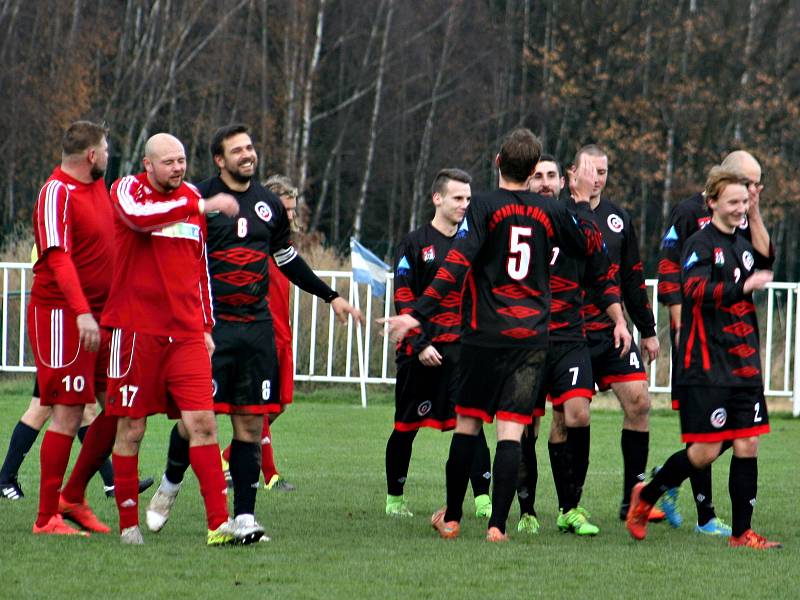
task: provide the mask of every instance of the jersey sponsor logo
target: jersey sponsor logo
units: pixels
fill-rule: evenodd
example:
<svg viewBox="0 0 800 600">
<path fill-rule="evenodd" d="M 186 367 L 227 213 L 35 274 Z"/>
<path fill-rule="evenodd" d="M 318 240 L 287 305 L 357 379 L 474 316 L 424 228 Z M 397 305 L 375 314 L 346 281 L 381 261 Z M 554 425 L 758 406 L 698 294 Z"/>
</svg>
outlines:
<svg viewBox="0 0 800 600">
<path fill-rule="evenodd" d="M 465 217 L 461 223 L 456 234 L 456 239 L 460 239 L 466 237 L 469 231 L 468 221 Z"/>
<path fill-rule="evenodd" d="M 714 247 L 714 264 L 721 267 L 725 263 L 723 250 L 718 247 Z"/>
<path fill-rule="evenodd" d="M 403 276 L 407 275 L 410 271 L 410 265 L 406 257 L 404 255 L 399 262 L 395 273 L 399 276 Z"/>
<path fill-rule="evenodd" d="M 706 227 L 711 221 L 711 217 L 709 216 L 705 216 L 697 219 L 697 224 L 700 229 L 702 229 Z"/>
<path fill-rule="evenodd" d="M 754 263 L 754 258 L 751 252 L 745 250 L 742 255 L 742 259 L 744 267 L 748 271 L 752 270 Z"/>
<path fill-rule="evenodd" d="M 696 252 L 693 251 L 691 255 L 687 259 L 684 265 L 684 270 L 688 271 L 690 269 L 699 261 L 699 257 Z"/>
<path fill-rule="evenodd" d="M 424 262 L 429 263 L 435 261 L 435 249 L 433 244 L 422 249 L 422 257 Z"/>
<path fill-rule="evenodd" d="M 273 214 L 270 208 L 265 201 L 260 201 L 256 203 L 254 208 L 257 216 L 265 222 L 270 222 L 272 218 Z"/>
<path fill-rule="evenodd" d="M 431 411 L 432 407 L 432 403 L 430 400 L 426 400 L 419 405 L 417 409 L 417 412 L 420 417 L 424 417 L 426 415 Z"/>
<path fill-rule="evenodd" d="M 624 226 L 623 220 L 616 214 L 612 214 L 607 217 L 607 224 L 610 230 L 615 233 L 619 233 L 623 230 Z"/>
<path fill-rule="evenodd" d="M 165 227 L 160 230 L 152 232 L 151 236 L 179 239 L 188 239 L 199 242 L 201 229 L 199 225 L 188 223 L 176 223 Z"/>
<path fill-rule="evenodd" d="M 725 408 L 718 408 L 711 413 L 710 422 L 713 428 L 719 429 L 722 428 L 725 424 L 727 420 L 727 412 Z"/>
<path fill-rule="evenodd" d="M 677 246 L 679 239 L 677 231 L 674 225 L 669 229 L 664 236 L 662 240 L 661 247 L 662 249 L 673 248 Z"/>
</svg>

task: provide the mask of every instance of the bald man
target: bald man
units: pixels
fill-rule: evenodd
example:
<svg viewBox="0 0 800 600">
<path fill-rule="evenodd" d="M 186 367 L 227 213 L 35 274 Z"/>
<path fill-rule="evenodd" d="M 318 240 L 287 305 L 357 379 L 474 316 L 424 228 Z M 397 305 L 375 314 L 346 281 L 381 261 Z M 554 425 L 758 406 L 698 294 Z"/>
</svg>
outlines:
<svg viewBox="0 0 800 600">
<path fill-rule="evenodd" d="M 690 236 L 707 225 L 711 220 L 704 195 L 698 192 L 674 207 L 661 243 L 661 252 L 658 268 L 658 301 L 669 308 L 672 356 L 677 356 L 678 334 L 681 324 L 681 304 L 680 261 L 683 245 Z M 769 236 L 760 213 L 760 194 L 763 189 L 761 166 L 749 152 L 738 150 L 730 153 L 725 157 L 721 165 L 724 170 L 736 173 L 748 181 L 749 208 L 738 230 L 761 256 L 772 256 L 772 250 Z M 698 517 L 695 529 L 697 533 L 714 536 L 730 536 L 731 528 L 716 516 L 712 498 L 712 474 L 710 467 L 705 470 L 693 472 L 690 479 Z M 669 490 L 662 498 L 661 503 L 669 523 L 674 527 L 679 527 L 683 521 L 677 509 L 677 490 Z M 672 408 L 678 411 L 679 405 L 677 399 L 673 397 Z"/>
<path fill-rule="evenodd" d="M 208 545 L 258 541 L 264 532 L 251 531 L 235 537 L 227 509 L 226 485 L 221 466 L 213 408 L 210 356 L 214 348 L 210 332 L 213 324 L 205 247 L 206 231 L 204 213 L 217 212 L 234 217 L 238 212 L 238 204 L 230 194 L 218 194 L 205 200 L 195 187 L 185 182 L 186 157 L 183 145 L 176 137 L 162 133 L 150 137 L 145 147 L 144 172 L 115 181 L 111 189 L 117 251 L 113 281 L 100 324 L 111 331 L 111 349 L 108 367 L 107 410 L 119 420 L 113 451 L 116 497 L 120 518 L 121 542 L 129 544 L 143 544 L 138 515 L 138 454 L 149 414 L 162 413 L 181 419 L 189 435 L 188 459 L 198 479 L 206 510 Z"/>
</svg>

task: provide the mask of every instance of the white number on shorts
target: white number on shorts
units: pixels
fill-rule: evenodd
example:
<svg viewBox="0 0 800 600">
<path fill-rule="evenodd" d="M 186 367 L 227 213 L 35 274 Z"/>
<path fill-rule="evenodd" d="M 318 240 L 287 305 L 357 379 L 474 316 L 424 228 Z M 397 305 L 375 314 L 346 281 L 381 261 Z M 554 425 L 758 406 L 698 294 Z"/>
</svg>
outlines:
<svg viewBox="0 0 800 600">
<path fill-rule="evenodd" d="M 85 381 L 84 377 L 80 375 L 73 377 L 67 375 L 62 379 L 62 383 L 64 383 L 66 392 L 74 391 L 79 393 L 83 391 L 85 386 Z"/>
<path fill-rule="evenodd" d="M 507 271 L 510 277 L 515 280 L 522 280 L 527 276 L 530 264 L 531 252 L 530 245 L 526 242 L 521 241 L 521 238 L 531 237 L 533 228 L 529 227 L 512 226 L 510 231 L 509 250 L 510 254 L 507 260 Z"/>
<path fill-rule="evenodd" d="M 554 246 L 552 250 L 552 256 L 549 264 L 550 266 L 554 266 L 556 264 L 557 258 L 560 252 L 560 248 L 558 246 Z"/>
<path fill-rule="evenodd" d="M 758 413 L 760 413 L 760 402 L 756 402 L 754 409 L 755 409 L 754 423 L 758 423 L 762 421 L 762 416 Z"/>
<path fill-rule="evenodd" d="M 130 385 L 126 385 L 119 388 L 122 395 L 122 407 L 132 407 L 136 394 L 138 391 L 138 386 Z"/>
<path fill-rule="evenodd" d="M 248 230 L 248 226 L 247 219 L 243 217 L 238 219 L 237 226 L 237 233 L 238 237 L 242 238 L 246 237 Z"/>
<path fill-rule="evenodd" d="M 572 382 L 572 386 L 575 386 L 577 382 L 579 371 L 579 367 L 574 367 L 569 369 L 569 370 L 573 375 Z"/>
<path fill-rule="evenodd" d="M 266 401 L 270 399 L 271 393 L 271 380 L 262 380 L 262 399 Z"/>
<path fill-rule="evenodd" d="M 630 355 L 630 366 L 632 366 L 639 370 L 640 367 L 640 363 L 637 355 L 633 352 L 631 352 Z"/>
</svg>

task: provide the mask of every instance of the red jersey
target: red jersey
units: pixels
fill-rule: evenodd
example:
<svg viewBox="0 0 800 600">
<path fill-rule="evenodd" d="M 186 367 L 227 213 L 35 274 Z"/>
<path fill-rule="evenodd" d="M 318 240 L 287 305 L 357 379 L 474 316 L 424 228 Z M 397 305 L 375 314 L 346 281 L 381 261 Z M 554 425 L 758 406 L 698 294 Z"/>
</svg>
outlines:
<svg viewBox="0 0 800 600">
<path fill-rule="evenodd" d="M 31 293 L 31 300 L 40 306 L 63 307 L 67 305 L 52 268 L 47 261 L 48 249 L 59 248 L 65 252 L 74 264 L 85 300 L 92 313 L 99 315 L 107 298 L 111 284 L 114 252 L 113 235 L 113 217 L 109 196 L 102 179 L 87 184 L 79 181 L 66 174 L 60 167 L 56 167 L 40 191 L 33 213 L 34 236 L 38 258 L 33 268 L 34 278 Z"/>
<path fill-rule="evenodd" d="M 115 227 L 117 251 L 115 272 L 108 301 L 102 316 L 102 325 L 153 335 L 177 337 L 189 337 L 212 330 L 213 322 L 205 245 L 206 235 L 205 219 L 199 212 L 200 194 L 194 186 L 186 183 L 168 194 L 161 194 L 149 184 L 146 172 L 116 180 L 111 189 L 111 197 L 115 212 Z"/>
<path fill-rule="evenodd" d="M 290 283 L 288 279 L 275 264 L 274 259 L 270 256 L 268 261 L 269 267 L 269 290 L 268 297 L 269 309 L 272 316 L 276 347 L 292 347 L 292 333 L 289 314 L 289 303 Z"/>
</svg>

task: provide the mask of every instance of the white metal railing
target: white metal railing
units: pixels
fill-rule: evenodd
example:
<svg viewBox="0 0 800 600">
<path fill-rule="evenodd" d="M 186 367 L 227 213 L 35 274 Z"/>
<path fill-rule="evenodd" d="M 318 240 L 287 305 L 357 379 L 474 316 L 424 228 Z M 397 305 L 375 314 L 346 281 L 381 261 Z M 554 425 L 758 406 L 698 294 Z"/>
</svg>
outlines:
<svg viewBox="0 0 800 600">
<path fill-rule="evenodd" d="M 362 403 L 366 398 L 364 388 L 366 384 L 394 384 L 394 348 L 375 319 L 392 313 L 393 281 L 391 274 L 383 298 L 374 298 L 369 287 L 355 284 L 350 271 L 316 271 L 317 275 L 352 303 L 362 309 L 366 321 L 364 326 L 357 326 L 350 318 L 346 324 L 338 324 L 328 306 L 293 286 L 290 311 L 294 334 L 293 352 L 295 364 L 295 379 L 299 381 L 359 384 L 362 390 Z M 759 292 L 756 297 L 762 325 L 762 343 L 765 389 L 766 396 L 793 398 L 793 415 L 800 416 L 800 354 L 797 350 L 797 341 L 800 337 L 800 283 L 774 282 L 768 285 L 766 292 Z M 0 316 L 0 372 L 34 372 L 33 361 L 26 338 L 25 319 L 31 277 L 31 265 L 27 263 L 0 263 L 2 271 L 2 312 Z M 669 393 L 671 363 L 666 336 L 661 334 L 663 353 L 649 368 L 649 388 L 651 392 Z M 647 279 L 646 283 L 649 289 L 658 330 L 663 332 L 668 326 L 668 312 L 658 305 L 656 297 L 657 279 Z M 639 334 L 634 330 L 634 337 L 638 342 Z"/>
</svg>

